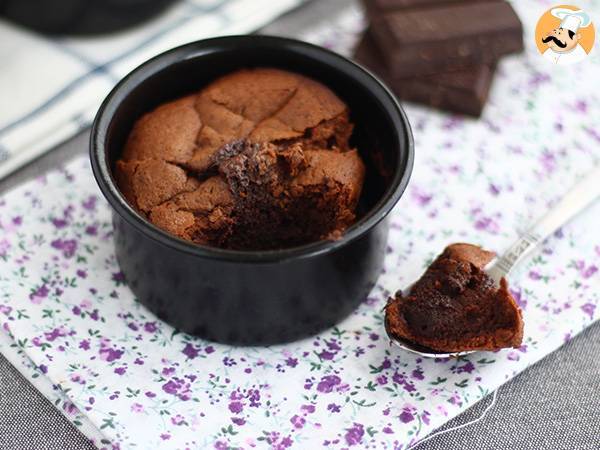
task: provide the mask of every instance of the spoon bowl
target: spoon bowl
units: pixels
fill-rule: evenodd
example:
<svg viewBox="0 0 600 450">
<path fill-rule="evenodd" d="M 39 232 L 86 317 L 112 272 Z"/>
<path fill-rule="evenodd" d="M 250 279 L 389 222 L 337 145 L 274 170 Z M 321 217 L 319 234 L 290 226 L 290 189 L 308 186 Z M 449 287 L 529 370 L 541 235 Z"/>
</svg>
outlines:
<svg viewBox="0 0 600 450">
<path fill-rule="evenodd" d="M 600 166 L 596 167 L 581 180 L 531 228 L 514 242 L 502 255 L 495 258 L 485 267 L 485 271 L 498 287 L 500 280 L 508 275 L 510 271 L 542 242 L 557 229 L 568 221 L 600 196 L 600 185 L 597 181 L 600 177 Z M 469 351 L 443 353 L 430 349 L 392 335 L 389 329 L 387 317 L 384 321 L 385 330 L 392 344 L 414 354 L 427 358 L 446 358 L 463 356 L 474 352 L 473 350 Z M 414 283 L 410 283 L 403 291 L 403 295 L 407 295 Z"/>
</svg>

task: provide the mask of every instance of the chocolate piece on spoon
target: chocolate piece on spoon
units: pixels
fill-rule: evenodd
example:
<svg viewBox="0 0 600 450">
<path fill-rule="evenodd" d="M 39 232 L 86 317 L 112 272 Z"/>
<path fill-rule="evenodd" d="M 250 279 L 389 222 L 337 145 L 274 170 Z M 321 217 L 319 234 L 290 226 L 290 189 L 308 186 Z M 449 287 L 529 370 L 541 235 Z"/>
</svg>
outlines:
<svg viewBox="0 0 600 450">
<path fill-rule="evenodd" d="M 451 353 L 478 350 L 497 350 L 503 348 L 520 346 L 523 335 L 523 323 L 520 310 L 509 291 L 506 280 L 502 279 L 499 288 L 492 279 L 483 269 L 496 255 L 471 244 L 452 244 L 434 261 L 424 274 L 410 289 L 408 293 L 398 292 L 394 298 L 390 299 L 386 308 L 386 327 L 391 337 L 439 352 Z"/>
</svg>

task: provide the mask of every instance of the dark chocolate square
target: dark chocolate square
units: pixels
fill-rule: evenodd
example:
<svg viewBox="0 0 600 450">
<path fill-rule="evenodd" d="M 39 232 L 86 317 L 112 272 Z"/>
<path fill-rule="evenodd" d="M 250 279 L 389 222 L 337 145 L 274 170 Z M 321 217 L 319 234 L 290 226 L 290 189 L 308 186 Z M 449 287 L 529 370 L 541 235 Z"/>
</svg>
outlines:
<svg viewBox="0 0 600 450">
<path fill-rule="evenodd" d="M 479 117 L 486 102 L 493 78 L 494 70 L 494 64 L 480 64 L 458 71 L 449 71 L 426 76 L 414 77 L 399 77 L 392 75 L 382 61 L 383 57 L 369 29 L 365 34 L 355 50 L 355 57 L 357 61 L 371 70 L 383 80 L 400 99 L 431 106 L 440 109 Z"/>
<path fill-rule="evenodd" d="M 402 9 L 385 12 L 371 18 L 371 27 L 374 38 L 385 57 L 383 61 L 387 66 L 389 72 L 396 77 L 410 77 L 463 69 L 475 65 L 495 62 L 500 56 L 523 50 L 522 24 L 510 4 L 502 1 L 452 2 L 447 0 L 444 4 L 428 7 Z"/>
</svg>

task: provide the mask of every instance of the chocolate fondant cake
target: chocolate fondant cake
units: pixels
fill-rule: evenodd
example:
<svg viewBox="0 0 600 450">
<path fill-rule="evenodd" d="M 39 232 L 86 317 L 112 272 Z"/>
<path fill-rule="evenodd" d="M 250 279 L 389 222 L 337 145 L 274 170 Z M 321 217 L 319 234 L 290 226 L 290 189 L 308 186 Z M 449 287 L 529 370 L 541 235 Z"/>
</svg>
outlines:
<svg viewBox="0 0 600 450">
<path fill-rule="evenodd" d="M 394 298 L 390 299 L 386 308 L 386 322 L 389 333 L 393 336 L 439 352 L 455 352 L 473 350 L 494 350 L 507 347 L 520 347 L 523 335 L 523 323 L 520 310 L 509 291 L 506 280 L 502 279 L 499 287 L 494 285 L 493 281 L 482 269 L 493 259 L 495 255 L 476 246 L 468 244 L 452 244 L 445 249 L 430 266 L 422 277 L 410 288 L 408 295 L 398 292 Z"/>
<path fill-rule="evenodd" d="M 365 168 L 357 150 L 350 147 L 349 139 L 353 129 L 347 106 L 327 87 L 302 75 L 275 69 L 259 68 L 238 71 L 220 78 L 197 93 L 160 106 L 140 119 L 134 126 L 115 171 L 118 185 L 130 204 L 157 226 L 179 237 L 200 244 L 247 250 L 282 248 L 340 236 L 356 219 L 356 208 L 363 184 Z"/>
</svg>

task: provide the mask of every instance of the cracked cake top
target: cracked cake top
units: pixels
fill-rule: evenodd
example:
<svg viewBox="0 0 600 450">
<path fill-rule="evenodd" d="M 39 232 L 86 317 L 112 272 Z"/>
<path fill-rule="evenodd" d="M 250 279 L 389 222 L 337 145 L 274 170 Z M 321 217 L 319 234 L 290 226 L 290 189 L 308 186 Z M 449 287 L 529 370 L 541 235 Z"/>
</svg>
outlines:
<svg viewBox="0 0 600 450">
<path fill-rule="evenodd" d="M 116 163 L 116 176 L 119 187 L 129 203 L 156 225 L 181 238 L 201 244 L 240 249 L 261 249 L 280 248 L 338 236 L 356 219 L 356 209 L 364 178 L 364 165 L 356 149 L 350 148 L 349 139 L 353 129 L 347 106 L 330 89 L 318 82 L 298 74 L 271 68 L 241 70 L 221 77 L 196 93 L 162 105 L 140 118 L 133 127 L 120 160 Z"/>
</svg>

